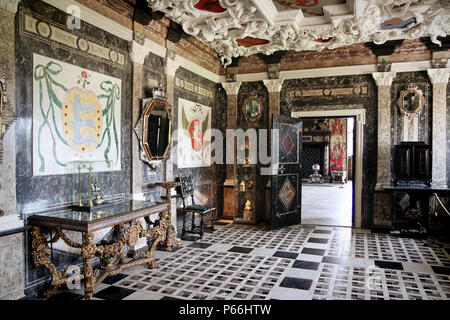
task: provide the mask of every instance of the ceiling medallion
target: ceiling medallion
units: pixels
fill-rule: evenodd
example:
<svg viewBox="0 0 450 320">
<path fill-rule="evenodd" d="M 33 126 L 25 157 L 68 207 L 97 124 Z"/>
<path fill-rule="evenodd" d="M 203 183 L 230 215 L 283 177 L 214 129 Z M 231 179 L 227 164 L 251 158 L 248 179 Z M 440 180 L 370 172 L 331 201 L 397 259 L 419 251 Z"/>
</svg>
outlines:
<svg viewBox="0 0 450 320">
<path fill-rule="evenodd" d="M 446 37 L 450 32 L 450 6 L 444 6 L 445 1 L 427 0 L 349 0 L 345 2 L 340 0 L 292 0 L 288 1 L 274 0 L 250 0 L 246 1 L 232 0 L 147 0 L 152 10 L 164 12 L 168 18 L 182 25 L 185 32 L 199 39 L 218 53 L 224 66 L 230 65 L 233 57 L 246 56 L 259 53 L 268 55 L 280 50 L 296 50 L 294 51 L 333 49 L 358 43 L 373 42 L 379 45 L 389 40 L 412 39 L 429 36 L 434 44 L 442 45 L 436 37 Z M 240 45 L 238 39 L 265 39 L 268 43 L 249 46 Z M 222 13 L 220 7 L 224 9 Z"/>
</svg>

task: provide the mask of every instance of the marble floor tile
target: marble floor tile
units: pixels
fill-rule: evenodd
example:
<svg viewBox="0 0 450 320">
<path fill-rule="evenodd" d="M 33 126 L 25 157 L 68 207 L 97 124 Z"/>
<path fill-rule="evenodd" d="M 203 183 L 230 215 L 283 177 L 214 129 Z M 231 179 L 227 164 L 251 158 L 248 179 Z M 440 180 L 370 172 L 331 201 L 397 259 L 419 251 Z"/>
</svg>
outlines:
<svg viewBox="0 0 450 320">
<path fill-rule="evenodd" d="M 108 278 L 95 289 L 94 299 L 129 300 L 179 299 L 184 300 L 266 300 L 273 299 L 328 300 L 450 300 L 449 256 L 446 245 L 433 239 L 421 240 L 395 237 L 388 234 L 374 233 L 367 230 L 309 225 L 299 225 L 273 231 L 266 225 L 253 226 L 228 224 L 218 227 L 214 233 L 206 234 L 201 241 L 184 241 L 182 247 L 172 252 L 158 250 L 155 254 L 159 268 L 148 269 L 143 265 L 124 270 L 119 275 Z M 61 290 L 67 292 L 51 299 L 67 300 L 84 298 L 84 285 L 76 290 Z M 310 242 L 310 238 L 328 240 L 326 244 Z"/>
</svg>

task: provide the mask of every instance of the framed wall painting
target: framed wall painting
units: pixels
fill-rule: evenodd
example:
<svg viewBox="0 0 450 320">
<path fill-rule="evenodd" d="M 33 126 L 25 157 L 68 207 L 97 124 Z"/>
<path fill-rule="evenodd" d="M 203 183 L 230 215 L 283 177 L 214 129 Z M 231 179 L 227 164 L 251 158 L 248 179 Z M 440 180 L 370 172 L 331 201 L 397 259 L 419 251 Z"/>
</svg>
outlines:
<svg viewBox="0 0 450 320">
<path fill-rule="evenodd" d="M 177 153 L 178 168 L 182 168 L 203 167 L 211 165 L 211 108 L 185 99 L 179 98 L 178 103 L 178 155 Z"/>
<path fill-rule="evenodd" d="M 38 54 L 33 54 L 33 115 L 32 119 L 33 127 L 33 176 L 39 176 L 71 173 L 71 163 L 75 161 L 92 161 L 105 160 L 105 168 L 98 167 L 97 171 L 112 171 L 121 170 L 121 80 Z"/>
</svg>

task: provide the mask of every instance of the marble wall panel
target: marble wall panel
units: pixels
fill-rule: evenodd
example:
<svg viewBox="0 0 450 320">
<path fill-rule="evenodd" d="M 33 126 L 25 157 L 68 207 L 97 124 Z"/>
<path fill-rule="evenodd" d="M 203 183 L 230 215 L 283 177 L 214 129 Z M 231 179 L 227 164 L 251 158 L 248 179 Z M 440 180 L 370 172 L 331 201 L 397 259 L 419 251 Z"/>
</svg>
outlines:
<svg viewBox="0 0 450 320">
<path fill-rule="evenodd" d="M 23 233 L 2 237 L 0 237 L 0 300 L 9 300 L 21 298 L 24 293 L 24 275 L 23 262 L 24 258 L 23 237 Z"/>
</svg>

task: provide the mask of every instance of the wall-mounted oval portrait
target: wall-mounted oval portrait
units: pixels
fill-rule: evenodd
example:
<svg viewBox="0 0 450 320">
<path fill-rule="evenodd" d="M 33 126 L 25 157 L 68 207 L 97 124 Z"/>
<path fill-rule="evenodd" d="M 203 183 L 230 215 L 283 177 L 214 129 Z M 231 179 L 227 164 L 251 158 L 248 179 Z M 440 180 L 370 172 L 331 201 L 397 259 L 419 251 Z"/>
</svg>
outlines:
<svg viewBox="0 0 450 320">
<path fill-rule="evenodd" d="M 424 103 L 423 95 L 421 90 L 418 90 L 418 87 L 414 85 L 410 85 L 406 87 L 406 90 L 401 91 L 399 99 L 397 103 L 401 111 L 407 115 L 413 115 L 417 114 L 422 110 Z"/>
<path fill-rule="evenodd" d="M 261 103 L 257 98 L 253 97 L 252 97 L 245 100 L 243 107 L 243 112 L 244 116 L 247 120 L 254 121 L 258 120 L 261 116 L 263 111 L 263 108 Z"/>
<path fill-rule="evenodd" d="M 147 162 L 164 159 L 170 147 L 171 139 L 171 128 L 172 122 L 170 108 L 165 97 L 165 90 L 162 88 L 156 88 L 153 92 L 153 99 L 144 99 L 143 104 L 143 110 L 139 121 L 135 128 L 135 131 L 140 141 L 141 147 L 141 160 Z"/>
</svg>

